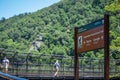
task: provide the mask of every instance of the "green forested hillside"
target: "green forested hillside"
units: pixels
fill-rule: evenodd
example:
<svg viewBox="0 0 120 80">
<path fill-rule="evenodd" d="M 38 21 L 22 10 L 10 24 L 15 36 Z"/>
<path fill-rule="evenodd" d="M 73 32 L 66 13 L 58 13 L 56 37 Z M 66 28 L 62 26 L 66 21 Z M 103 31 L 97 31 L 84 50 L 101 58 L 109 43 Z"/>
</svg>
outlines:
<svg viewBox="0 0 120 80">
<path fill-rule="evenodd" d="M 8 19 L 6 19 L 3 17 L 0 21 L 0 48 L 3 48 L 7 50 L 14 50 L 20 52 L 31 52 L 41 54 L 50 54 L 69 55 L 73 55 L 74 49 L 74 27 L 79 27 L 92 22 L 96 20 L 104 17 L 104 14 L 107 10 L 110 14 L 110 47 L 111 57 L 116 58 L 120 58 L 120 12 L 118 11 L 112 11 L 111 13 L 108 7 L 105 8 L 105 6 L 108 6 L 113 3 L 114 0 L 107 0 L 107 2 L 104 0 L 61 0 L 60 2 L 55 4 L 51 6 L 37 11 L 38 12 L 30 13 L 25 13 L 14 16 Z M 83 55 L 91 57 L 95 57 L 97 56 L 102 57 L 103 55 L 103 50 L 98 50 L 94 51 L 88 52 L 88 54 L 83 54 Z M 97 54 L 97 53 L 101 53 L 102 54 Z"/>
</svg>

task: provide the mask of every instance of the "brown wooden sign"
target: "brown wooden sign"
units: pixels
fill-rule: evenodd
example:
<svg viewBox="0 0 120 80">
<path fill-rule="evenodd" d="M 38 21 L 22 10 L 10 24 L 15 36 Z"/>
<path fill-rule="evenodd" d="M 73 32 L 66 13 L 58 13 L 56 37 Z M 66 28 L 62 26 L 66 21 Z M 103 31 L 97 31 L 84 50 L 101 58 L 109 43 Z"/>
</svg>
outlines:
<svg viewBox="0 0 120 80">
<path fill-rule="evenodd" d="M 103 19 L 99 20 L 91 24 L 89 24 L 84 27 L 82 27 L 78 29 L 77 40 L 77 53 L 85 52 L 88 51 L 96 49 L 103 48 L 104 46 L 104 29 L 103 20 L 101 20 Z"/>
</svg>

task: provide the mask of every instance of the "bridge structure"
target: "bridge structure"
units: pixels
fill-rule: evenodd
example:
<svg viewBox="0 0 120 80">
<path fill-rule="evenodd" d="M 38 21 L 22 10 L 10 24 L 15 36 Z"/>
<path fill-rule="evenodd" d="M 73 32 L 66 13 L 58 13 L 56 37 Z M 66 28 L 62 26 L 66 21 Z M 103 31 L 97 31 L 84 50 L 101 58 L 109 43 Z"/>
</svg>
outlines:
<svg viewBox="0 0 120 80">
<path fill-rule="evenodd" d="M 24 78 L 32 80 L 48 80 L 46 79 L 53 80 L 70 80 L 74 80 L 74 57 L 72 56 L 54 55 L 37 54 L 27 53 L 20 53 L 13 51 L 0 51 L 0 57 L 1 63 L 5 55 L 10 61 L 10 63 L 9 68 L 7 74 L 13 75 L 15 76 Z M 97 80 L 103 80 L 104 78 L 104 59 L 98 58 L 87 58 L 79 57 L 79 75 L 80 79 L 88 79 L 88 78 L 92 80 L 97 78 Z M 120 67 L 119 62 L 120 64 L 120 59 L 110 59 L 110 77 L 115 77 L 113 76 L 119 75 L 120 77 Z M 60 64 L 59 76 L 57 77 L 53 77 L 55 72 L 54 66 L 53 65 L 56 60 L 58 60 Z M 2 68 L 0 71 L 3 72 Z"/>
</svg>

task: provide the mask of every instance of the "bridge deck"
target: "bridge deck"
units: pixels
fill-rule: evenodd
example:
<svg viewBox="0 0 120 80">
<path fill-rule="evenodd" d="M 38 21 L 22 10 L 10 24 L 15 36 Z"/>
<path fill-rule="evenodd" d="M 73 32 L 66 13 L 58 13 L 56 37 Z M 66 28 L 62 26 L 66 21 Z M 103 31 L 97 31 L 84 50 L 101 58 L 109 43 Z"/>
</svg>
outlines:
<svg viewBox="0 0 120 80">
<path fill-rule="evenodd" d="M 74 77 L 72 76 L 63 76 L 65 77 L 62 76 L 56 77 L 44 76 L 42 77 L 29 77 L 28 76 L 29 80 L 74 80 Z M 80 77 L 79 80 L 104 80 L 103 77 Z"/>
</svg>

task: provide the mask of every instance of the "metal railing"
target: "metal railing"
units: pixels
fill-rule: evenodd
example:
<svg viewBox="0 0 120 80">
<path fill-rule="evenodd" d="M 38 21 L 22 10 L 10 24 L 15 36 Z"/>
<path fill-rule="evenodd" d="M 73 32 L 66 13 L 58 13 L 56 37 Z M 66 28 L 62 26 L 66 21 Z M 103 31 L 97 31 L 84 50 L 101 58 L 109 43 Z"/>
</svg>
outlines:
<svg viewBox="0 0 120 80">
<path fill-rule="evenodd" d="M 0 73 L 0 80 L 29 80 L 27 79 L 18 77 L 11 75 L 1 72 Z"/>
<path fill-rule="evenodd" d="M 60 66 L 59 76 L 74 76 L 74 57 L 72 56 L 55 55 L 51 55 L 37 54 L 27 53 L 21 54 L 17 52 L 12 52 L 8 51 L 10 52 L 0 52 L 0 58 L 2 62 L 2 58 L 6 55 L 9 60 L 10 60 L 10 64 L 9 68 L 8 73 L 13 75 L 25 77 L 30 76 L 36 77 L 39 76 L 53 76 L 55 71 L 53 65 L 56 60 L 59 60 Z M 92 77 L 94 76 L 99 77 L 103 77 L 104 75 L 104 59 L 92 58 L 87 58 L 79 57 L 79 75 L 83 77 L 86 76 Z M 117 64 L 119 65 L 115 64 L 120 62 L 120 59 L 114 60 L 115 59 L 111 59 L 110 62 L 110 76 L 113 76 L 120 73 L 120 68 L 119 64 Z"/>
</svg>

